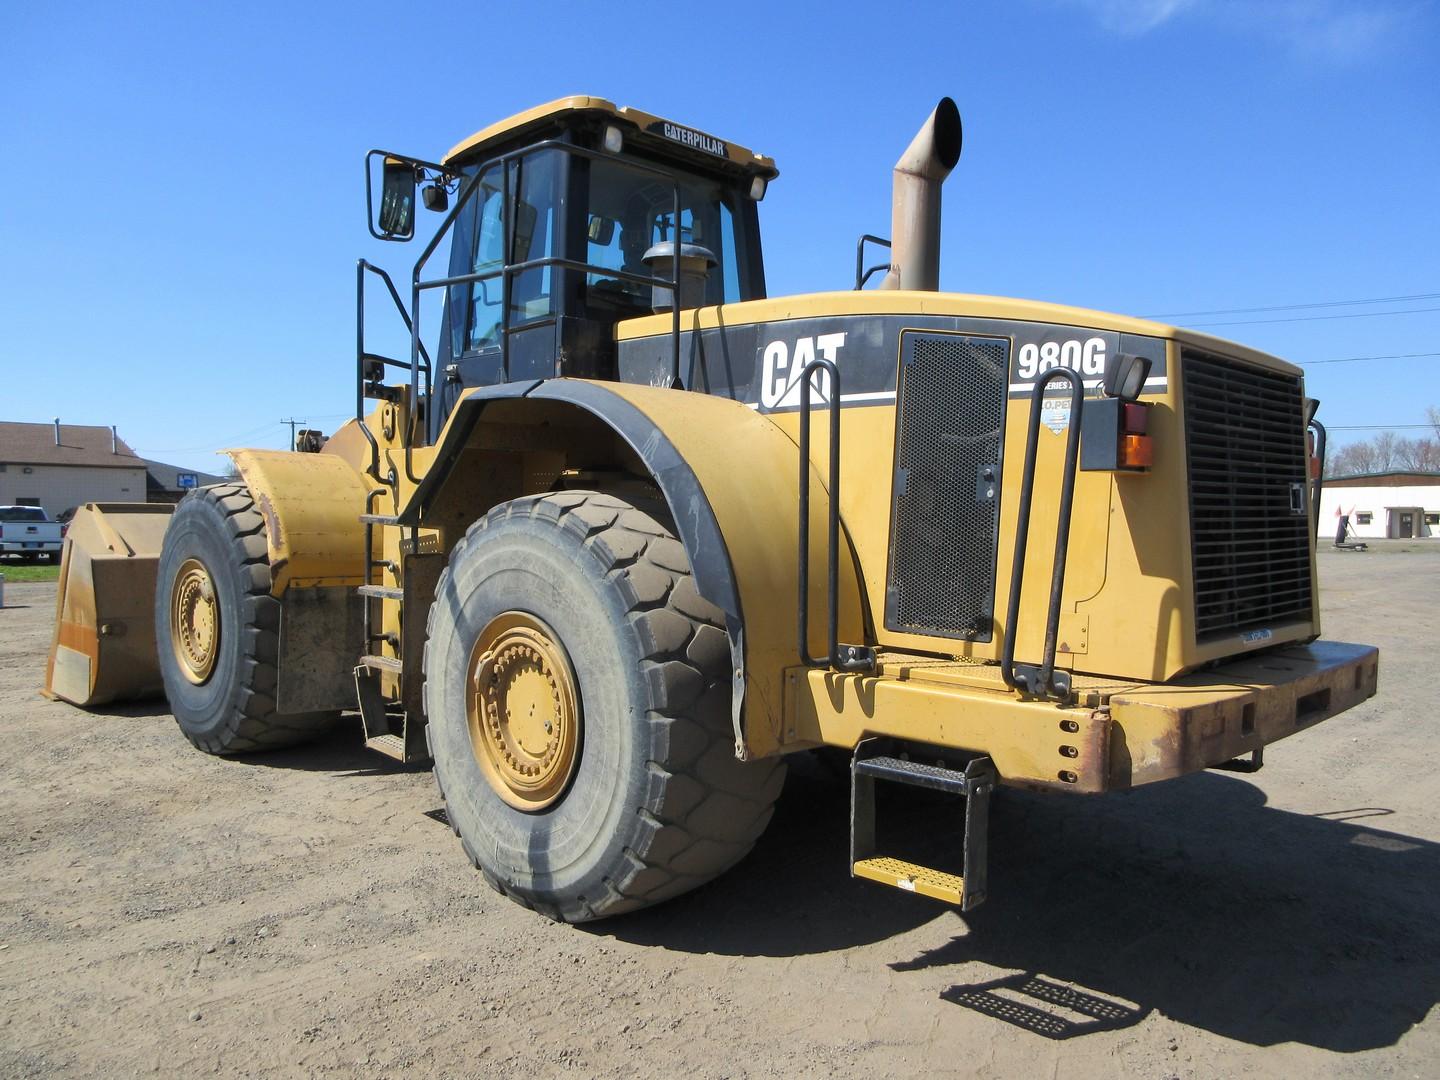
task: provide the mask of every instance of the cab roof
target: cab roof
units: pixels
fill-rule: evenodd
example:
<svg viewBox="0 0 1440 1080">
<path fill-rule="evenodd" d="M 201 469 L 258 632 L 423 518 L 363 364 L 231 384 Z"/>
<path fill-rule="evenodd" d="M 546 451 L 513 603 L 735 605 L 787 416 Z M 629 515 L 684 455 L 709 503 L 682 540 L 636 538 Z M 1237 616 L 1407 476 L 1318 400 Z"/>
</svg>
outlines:
<svg viewBox="0 0 1440 1080">
<path fill-rule="evenodd" d="M 628 135 L 635 131 L 649 138 L 678 146 L 690 156 L 720 158 L 752 174 L 772 179 L 779 174 L 773 160 L 739 145 L 637 109 L 618 106 L 604 98 L 577 95 L 558 99 L 521 112 L 482 129 L 454 146 L 445 156 L 444 163 L 449 166 L 462 157 L 471 157 L 489 144 L 507 141 L 529 129 L 537 128 L 571 114 L 589 112 L 617 120 Z"/>
</svg>

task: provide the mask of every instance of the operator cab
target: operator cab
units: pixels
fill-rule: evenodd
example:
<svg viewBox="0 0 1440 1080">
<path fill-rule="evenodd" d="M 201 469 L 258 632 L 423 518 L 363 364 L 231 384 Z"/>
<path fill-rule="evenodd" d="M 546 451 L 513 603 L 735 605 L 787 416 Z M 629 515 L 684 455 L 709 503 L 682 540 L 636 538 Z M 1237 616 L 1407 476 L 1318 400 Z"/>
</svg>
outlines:
<svg viewBox="0 0 1440 1080">
<path fill-rule="evenodd" d="M 432 438 L 466 387 L 557 377 L 616 379 L 615 326 L 619 321 L 671 309 L 675 291 L 653 283 L 674 280 L 676 242 L 680 243 L 681 308 L 764 298 L 765 290 L 756 204 L 777 172 L 771 160 L 709 135 L 599 98 L 570 98 L 547 104 L 483 130 L 451 150 L 437 173 L 417 167 L 414 175 L 433 178 L 458 196 L 441 229 L 452 235 L 441 336 L 434 367 Z M 421 256 L 420 282 L 442 278 Z"/>
</svg>

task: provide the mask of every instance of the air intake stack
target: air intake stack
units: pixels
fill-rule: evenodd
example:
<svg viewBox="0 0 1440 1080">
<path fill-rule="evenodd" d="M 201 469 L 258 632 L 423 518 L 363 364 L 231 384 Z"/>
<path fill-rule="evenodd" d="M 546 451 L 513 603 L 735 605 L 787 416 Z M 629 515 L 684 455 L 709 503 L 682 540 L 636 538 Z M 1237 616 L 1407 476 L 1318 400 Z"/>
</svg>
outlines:
<svg viewBox="0 0 1440 1080">
<path fill-rule="evenodd" d="M 939 287 L 939 267 L 941 212 L 941 186 L 960 158 L 962 145 L 962 125 L 958 108 L 952 99 L 946 97 L 941 100 L 895 166 L 893 176 L 892 221 L 892 265 L 880 288 L 937 291 Z"/>
</svg>

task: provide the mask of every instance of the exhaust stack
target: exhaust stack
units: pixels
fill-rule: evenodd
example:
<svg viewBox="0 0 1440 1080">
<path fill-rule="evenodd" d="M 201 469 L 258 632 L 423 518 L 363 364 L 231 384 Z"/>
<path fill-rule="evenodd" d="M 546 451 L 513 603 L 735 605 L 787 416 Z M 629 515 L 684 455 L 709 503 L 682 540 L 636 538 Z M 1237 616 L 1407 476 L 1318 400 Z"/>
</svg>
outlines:
<svg viewBox="0 0 1440 1080">
<path fill-rule="evenodd" d="M 958 162 L 962 147 L 962 125 L 958 108 L 951 98 L 945 96 L 938 104 L 895 166 L 893 176 L 892 221 L 892 261 L 890 269 L 879 288 L 936 291 L 939 287 L 939 269 L 942 184 Z"/>
</svg>

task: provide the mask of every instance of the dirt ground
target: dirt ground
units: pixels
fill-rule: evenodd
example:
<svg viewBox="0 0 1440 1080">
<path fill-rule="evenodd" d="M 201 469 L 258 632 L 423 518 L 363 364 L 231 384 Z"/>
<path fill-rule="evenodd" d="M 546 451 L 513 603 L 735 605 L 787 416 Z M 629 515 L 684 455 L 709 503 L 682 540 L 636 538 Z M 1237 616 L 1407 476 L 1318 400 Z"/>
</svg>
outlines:
<svg viewBox="0 0 1440 1080">
<path fill-rule="evenodd" d="M 0 1075 L 577 1076 L 973 1075 L 982 1077 L 1437 1076 L 1440 1060 L 1440 781 L 1429 753 L 1436 736 L 1435 645 L 1440 598 L 1440 550 L 1321 555 L 1326 635 L 1382 647 L 1379 697 L 1272 749 L 1260 774 L 1211 773 L 1099 800 L 1003 792 L 994 807 L 989 902 L 970 914 L 847 877 L 847 790 L 814 764 L 797 765 L 771 828 L 748 860 L 710 887 L 654 910 L 581 929 L 552 924 L 490 893 L 443 822 L 431 776 L 363 750 L 353 724 L 322 745 L 247 761 L 211 758 L 190 749 L 161 704 L 96 715 L 36 697 L 53 614 L 54 584 L 7 584 L 0 620 L 0 726 L 6 745 L 0 800 Z M 950 805 L 923 799 L 882 808 L 931 833 Z"/>
</svg>

